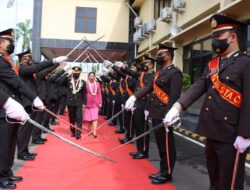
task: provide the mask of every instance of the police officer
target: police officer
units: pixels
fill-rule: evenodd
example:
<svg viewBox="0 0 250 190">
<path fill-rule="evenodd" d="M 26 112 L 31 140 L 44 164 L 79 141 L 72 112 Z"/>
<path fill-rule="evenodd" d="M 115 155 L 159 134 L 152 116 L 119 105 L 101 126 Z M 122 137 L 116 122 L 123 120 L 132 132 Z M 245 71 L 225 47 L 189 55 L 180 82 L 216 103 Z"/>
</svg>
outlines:
<svg viewBox="0 0 250 190">
<path fill-rule="evenodd" d="M 137 67 L 135 65 L 137 64 L 132 64 L 131 68 L 130 68 L 126 65 L 124 64 L 120 66 L 121 71 L 127 74 L 122 85 L 122 86 L 124 90 L 124 101 L 125 101 L 131 96 L 132 96 L 135 90 L 136 82 L 136 77 L 137 79 L 139 75 L 138 73 L 139 71 Z M 124 117 L 125 123 L 124 121 L 125 129 L 125 138 L 121 139 L 119 139 L 120 143 L 123 144 L 127 142 L 133 138 L 135 132 L 134 127 L 133 119 L 134 115 L 134 109 L 133 107 L 133 111 L 129 110 L 125 110 L 124 113 Z"/>
<path fill-rule="evenodd" d="M 47 68 L 42 70 L 36 74 L 36 81 L 38 89 L 38 95 L 41 99 L 44 102 L 45 106 L 49 106 L 48 90 L 47 79 L 51 72 L 59 66 L 59 63 L 55 63 L 55 64 Z M 47 139 L 42 138 L 42 130 L 38 128 L 34 128 L 32 134 L 32 143 L 37 144 L 43 144 L 45 143 Z M 44 112 L 37 112 L 35 120 L 38 123 L 44 126 L 46 123 L 44 119 L 44 116 L 48 113 Z M 48 126 L 47 127 L 48 129 Z"/>
<path fill-rule="evenodd" d="M 80 78 L 81 71 L 81 67 L 76 66 L 74 68 L 73 66 L 71 73 L 72 73 L 70 76 L 64 75 L 59 79 L 61 84 L 66 81 L 68 89 L 67 90 L 67 101 L 66 101 L 68 109 L 70 122 L 73 126 L 75 123 L 77 128 L 82 129 L 82 114 L 83 106 L 86 105 L 87 101 L 86 88 L 86 82 Z M 77 138 L 75 139 L 80 139 L 81 137 L 81 131 L 76 129 L 70 126 L 71 136 Z"/>
<path fill-rule="evenodd" d="M 152 119 L 153 127 L 157 126 L 162 123 L 162 121 L 165 115 L 179 97 L 181 92 L 182 84 L 182 74 L 180 70 L 172 63 L 174 56 L 174 50 L 177 49 L 166 45 L 160 44 L 157 52 L 156 63 L 160 68 L 156 73 L 153 81 L 149 85 L 142 89 L 138 91 L 132 96 L 127 100 L 125 108 L 130 109 L 133 105 L 137 99 L 140 99 L 145 96 L 152 91 L 152 96 L 149 105 L 149 115 Z M 160 171 L 156 174 L 151 174 L 149 177 L 152 181 L 153 184 L 160 184 L 168 182 L 172 180 L 172 174 L 174 167 L 176 159 L 176 154 L 175 145 L 174 141 L 173 128 L 170 128 L 168 133 L 166 133 L 165 129 L 166 128 L 162 127 L 155 131 L 156 141 L 160 156 L 161 159 L 160 164 Z M 165 141 L 168 140 L 168 143 Z M 169 157 L 166 156 L 169 155 Z"/>
<path fill-rule="evenodd" d="M 250 122 L 249 118 L 250 108 L 250 77 L 249 73 L 250 67 L 250 58 L 240 52 L 239 43 L 241 35 L 240 31 L 243 24 L 235 20 L 224 15 L 217 14 L 212 16 L 210 20 L 211 26 L 213 32 L 212 37 L 212 47 L 217 56 L 210 61 L 201 78 L 192 85 L 189 90 L 182 95 L 167 114 L 164 120 L 167 126 L 174 119 L 179 116 L 179 112 L 186 109 L 202 95 L 206 92 L 206 96 L 202 106 L 197 130 L 198 134 L 206 137 L 206 145 L 205 152 L 208 172 L 210 180 L 210 189 L 217 190 L 230 190 L 235 158 L 237 149 L 241 153 L 239 159 L 238 168 L 235 185 L 234 189 L 241 190 L 244 188 L 244 179 L 246 151 L 250 144 Z"/>
<path fill-rule="evenodd" d="M 120 70 L 119 66 L 117 65 L 123 65 L 123 62 L 117 62 L 111 66 L 112 68 L 117 74 L 120 78 L 118 82 L 118 85 L 117 90 L 119 90 L 119 92 L 117 92 L 117 95 L 120 95 L 119 98 L 117 98 L 116 102 L 117 112 L 121 111 L 124 108 L 125 102 L 126 101 L 125 98 L 126 97 L 125 94 L 126 89 L 123 88 L 124 85 L 123 85 L 125 81 L 123 80 L 126 78 L 126 74 Z M 118 116 L 119 124 L 119 128 L 116 130 L 115 131 L 116 134 L 120 134 L 125 132 L 125 118 L 124 113 L 123 113 Z"/>
<path fill-rule="evenodd" d="M 45 61 L 40 63 L 32 64 L 32 57 L 31 52 L 32 51 L 28 50 L 18 54 L 17 55 L 19 59 L 20 66 L 18 71 L 19 75 L 19 76 L 25 83 L 28 86 L 35 92 L 37 93 L 37 86 L 34 75 L 38 72 L 59 62 L 65 62 L 67 58 L 68 57 L 60 57 L 52 59 L 48 61 Z M 27 160 L 34 160 L 36 155 L 38 154 L 34 153 L 30 153 L 28 149 L 28 146 L 32 132 L 33 127 L 31 124 L 27 123 L 24 127 L 19 128 L 17 143 L 18 151 L 18 159 Z M 26 110 L 30 115 L 30 118 L 34 120 L 38 112 L 32 111 L 32 103 L 29 99 L 22 95 L 21 96 L 21 101 Z"/>
<path fill-rule="evenodd" d="M 9 56 L 14 52 L 14 47 L 13 41 L 12 28 L 1 32 L 0 33 L 0 91 L 3 91 L 9 96 L 20 102 L 20 95 L 23 95 L 33 102 L 33 105 L 39 109 L 44 109 L 44 106 L 41 100 L 37 97 L 36 93 L 31 90 L 17 75 L 17 74 L 13 69 L 13 64 Z M 0 172 L 0 188 L 6 189 L 7 187 L 12 189 L 16 187 L 15 182 L 22 181 L 22 177 L 18 177 L 13 175 L 12 168 L 14 161 L 15 150 L 17 137 L 18 128 L 19 124 L 13 124 L 6 122 L 5 118 L 6 116 L 6 111 L 1 108 L 0 111 Z"/>
<path fill-rule="evenodd" d="M 138 136 L 142 134 L 148 130 L 148 111 L 149 107 L 148 107 L 150 99 L 150 94 L 147 95 L 149 96 L 146 96 L 136 101 L 135 104 L 136 109 L 134 113 L 133 124 L 135 127 L 135 132 L 136 136 Z M 136 91 L 137 91 L 145 87 L 151 83 L 152 83 L 154 76 L 154 70 L 153 72 L 155 59 L 152 58 L 145 54 L 143 62 L 141 64 L 141 69 L 142 71 L 139 78 L 137 78 L 136 87 L 135 86 Z M 148 135 L 143 138 L 138 139 L 136 142 L 137 148 L 137 152 L 131 152 L 130 155 L 131 155 L 133 159 L 139 159 L 146 158 L 148 157 L 149 145 L 149 135 Z"/>
</svg>

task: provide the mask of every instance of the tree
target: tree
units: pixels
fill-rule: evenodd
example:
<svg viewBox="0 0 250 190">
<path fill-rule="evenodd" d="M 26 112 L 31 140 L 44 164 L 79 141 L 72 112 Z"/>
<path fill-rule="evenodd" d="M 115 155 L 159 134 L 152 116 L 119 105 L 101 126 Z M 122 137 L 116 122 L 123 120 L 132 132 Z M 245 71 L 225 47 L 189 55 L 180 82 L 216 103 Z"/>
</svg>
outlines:
<svg viewBox="0 0 250 190">
<path fill-rule="evenodd" d="M 22 47 L 22 51 L 26 50 L 30 48 L 30 44 L 32 33 L 31 22 L 32 21 L 28 19 L 23 22 L 18 23 L 16 27 L 16 35 L 15 33 L 17 41 L 22 38 L 23 42 Z"/>
</svg>

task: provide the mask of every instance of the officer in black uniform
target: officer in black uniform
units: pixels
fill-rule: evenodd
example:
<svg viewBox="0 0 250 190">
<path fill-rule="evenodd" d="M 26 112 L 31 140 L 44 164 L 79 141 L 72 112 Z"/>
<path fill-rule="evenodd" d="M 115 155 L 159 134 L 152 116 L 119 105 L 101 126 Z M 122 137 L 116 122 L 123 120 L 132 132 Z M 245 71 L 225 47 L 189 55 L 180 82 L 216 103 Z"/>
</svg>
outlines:
<svg viewBox="0 0 250 190">
<path fill-rule="evenodd" d="M 41 109 L 45 108 L 42 102 L 37 96 L 36 93 L 31 90 L 17 75 L 17 74 L 13 69 L 13 64 L 9 56 L 14 52 L 15 47 L 13 43 L 12 28 L 4 31 L 0 32 L 0 54 L 1 52 L 0 59 L 0 91 L 4 92 L 9 96 L 20 102 L 20 95 L 23 95 L 33 102 L 34 107 Z M 14 189 L 16 186 L 14 182 L 22 181 L 22 177 L 18 177 L 13 175 L 12 168 L 14 161 L 15 150 L 17 138 L 18 128 L 19 124 L 12 124 L 5 121 L 6 114 L 5 110 L 1 108 L 0 111 L 0 172 L 0 188 L 7 189 Z"/>
<path fill-rule="evenodd" d="M 156 73 L 153 81 L 149 85 L 138 91 L 126 101 L 126 108 L 129 109 L 133 106 L 136 100 L 141 98 L 152 92 L 151 99 L 149 103 L 149 115 L 152 119 L 153 127 L 154 127 L 162 123 L 162 121 L 165 115 L 179 97 L 181 93 L 182 83 L 182 74 L 180 70 L 172 63 L 174 56 L 174 50 L 177 49 L 160 43 L 157 53 L 156 62 L 160 68 Z M 148 177 L 153 180 L 152 181 L 153 184 L 160 184 L 168 182 L 172 180 L 172 174 L 174 167 L 176 159 L 176 153 L 174 139 L 173 128 L 169 128 L 169 132 L 167 134 L 164 127 L 162 127 L 155 131 L 156 141 L 160 156 L 161 159 L 160 164 L 160 171 L 156 174 L 152 174 Z M 168 149 L 169 159 L 167 156 L 167 150 L 166 141 L 168 139 Z M 168 160 L 170 161 L 170 165 L 168 164 Z M 166 135 L 169 137 L 166 140 Z M 169 169 L 171 170 L 169 173 Z"/>
<path fill-rule="evenodd" d="M 150 99 L 149 100 L 150 94 L 148 94 L 148 95 L 140 99 L 135 102 L 135 106 L 136 108 L 134 113 L 133 124 L 135 127 L 135 132 L 136 136 L 138 136 L 142 134 L 148 130 L 148 107 Z M 135 91 L 137 91 L 145 87 L 151 83 L 152 83 L 154 76 L 154 70 L 153 72 L 155 59 L 152 58 L 145 54 L 143 62 L 141 64 L 141 68 L 142 72 L 140 74 L 139 78 L 137 78 L 136 87 L 135 86 Z M 149 135 L 148 135 L 143 138 L 138 139 L 136 142 L 137 148 L 137 152 L 131 152 L 130 155 L 131 155 L 133 159 L 139 159 L 146 158 L 148 157 L 149 145 Z"/>
<path fill-rule="evenodd" d="M 121 100 L 120 102 L 121 95 L 119 89 L 119 82 L 120 78 L 113 70 L 109 72 L 108 75 L 111 79 L 111 80 L 109 84 L 109 119 L 114 115 L 120 110 Z M 113 118 L 111 122 L 108 124 L 111 126 L 116 126 L 117 124 L 117 117 L 115 118 Z"/>
<path fill-rule="evenodd" d="M 124 107 L 126 99 L 125 101 L 126 88 L 125 90 L 124 88 L 125 84 L 124 86 L 126 75 L 126 74 L 120 70 L 120 68 L 116 65 L 120 64 L 123 65 L 123 63 L 121 62 L 116 62 L 112 67 L 113 70 L 119 75 L 120 79 L 118 83 L 119 87 L 119 96 L 120 94 L 119 100 L 119 104 L 117 104 L 118 110 L 118 112 L 122 110 Z M 125 132 L 125 118 L 124 113 L 123 113 L 118 116 L 119 122 L 119 128 L 116 130 L 115 131 L 116 134 L 120 134 Z"/>
<path fill-rule="evenodd" d="M 110 78 L 108 76 L 102 75 L 101 74 L 100 78 L 103 82 L 102 87 L 103 97 L 102 95 L 103 99 L 103 102 L 102 100 L 103 104 L 102 105 L 103 115 L 107 117 L 108 107 L 108 92 L 109 94 L 108 89 L 108 85 L 110 81 Z"/>
<path fill-rule="evenodd" d="M 47 108 L 49 105 L 48 90 L 47 79 L 51 72 L 56 69 L 59 65 L 59 63 L 55 63 L 55 64 L 41 71 L 36 74 L 36 81 L 38 89 L 38 95 L 44 103 Z M 42 138 L 42 130 L 41 130 L 38 128 L 34 128 L 32 134 L 32 143 L 37 144 L 44 144 L 46 141 L 46 139 Z M 38 123 L 42 125 L 43 125 L 47 122 L 44 122 L 44 118 L 45 114 L 48 114 L 45 112 L 37 112 L 35 120 Z M 46 127 L 49 129 L 51 129 L 47 127 L 49 126 Z"/>
<path fill-rule="evenodd" d="M 69 118 L 70 122 L 73 126 L 75 123 L 77 128 L 82 129 L 82 122 L 83 106 L 86 105 L 87 101 L 86 88 L 86 82 L 80 78 L 81 71 L 81 67 L 76 66 L 72 68 L 72 75 L 68 76 L 69 75 L 64 75 L 59 79 L 60 83 L 61 84 L 65 82 L 65 80 L 68 86 L 67 93 L 67 105 L 69 113 Z M 77 138 L 75 139 L 80 139 L 81 137 L 81 131 L 76 129 L 70 126 L 71 136 Z"/>
<path fill-rule="evenodd" d="M 17 54 L 19 61 L 20 65 L 19 70 L 19 76 L 25 83 L 27 85 L 35 92 L 37 93 L 37 86 L 34 75 L 35 74 L 42 70 L 55 64 L 58 58 L 54 58 L 53 60 L 45 61 L 40 63 L 32 64 L 32 56 L 30 50 L 27 50 L 27 51 Z M 32 132 L 33 127 L 31 124 L 27 123 L 24 127 L 19 128 L 17 143 L 18 151 L 18 159 L 27 160 L 34 160 L 36 155 L 38 154 L 34 153 L 30 153 L 28 149 L 28 146 Z M 30 115 L 30 118 L 34 120 L 38 112 L 34 111 L 32 111 L 32 103 L 29 99 L 22 95 L 21 94 L 21 98 L 22 104 Z M 66 56 L 65 59 L 66 61 Z"/>
<path fill-rule="evenodd" d="M 206 96 L 202 106 L 197 130 L 198 134 L 206 137 L 206 145 L 205 152 L 208 172 L 210 180 L 210 190 L 227 190 L 231 189 L 231 185 L 235 158 L 237 149 L 240 153 L 238 167 L 234 189 L 240 190 L 244 189 L 245 160 L 246 156 L 246 150 L 250 145 L 250 122 L 249 118 L 250 108 L 250 77 L 249 73 L 250 67 L 250 60 L 249 56 L 245 55 L 240 52 L 241 33 L 242 23 L 224 15 L 216 14 L 211 17 L 210 22 L 213 31 L 212 38 L 212 45 L 214 52 L 219 55 L 210 61 L 201 78 L 197 81 L 184 93 L 167 114 L 164 120 L 166 124 L 171 123 L 178 116 L 180 111 L 186 109 L 201 96 L 206 92 Z"/>
<path fill-rule="evenodd" d="M 131 96 L 132 96 L 135 90 L 136 80 L 135 78 L 138 77 L 138 73 L 139 71 L 137 67 L 135 65 L 137 64 L 132 64 L 131 68 L 124 64 L 120 68 L 122 72 L 126 73 L 126 76 L 122 85 L 124 91 L 124 95 L 123 100 L 125 101 Z M 119 139 L 120 143 L 123 144 L 127 142 L 133 138 L 135 132 L 134 129 L 133 118 L 134 116 L 132 111 L 130 110 L 125 110 L 124 113 L 124 117 L 125 123 L 124 121 L 125 129 L 125 138 L 121 139 Z"/>
</svg>

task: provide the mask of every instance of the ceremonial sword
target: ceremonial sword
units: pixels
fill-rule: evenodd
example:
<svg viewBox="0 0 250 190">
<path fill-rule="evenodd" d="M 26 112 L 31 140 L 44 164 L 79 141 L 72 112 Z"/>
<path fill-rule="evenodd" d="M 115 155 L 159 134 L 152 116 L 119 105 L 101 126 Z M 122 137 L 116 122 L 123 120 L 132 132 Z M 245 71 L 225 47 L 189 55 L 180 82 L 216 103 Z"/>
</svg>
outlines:
<svg viewBox="0 0 250 190">
<path fill-rule="evenodd" d="M 102 155 L 105 155 L 115 151 L 122 148 L 127 145 L 132 143 L 141 138 L 149 134 L 153 131 L 158 129 L 163 126 L 164 126 L 164 123 L 160 123 L 160 124 L 150 129 L 146 132 L 140 135 L 125 143 L 117 146 L 108 151 L 103 153 Z M 177 118 L 172 121 L 170 125 L 169 123 L 169 126 L 176 125 L 174 124 L 179 123 L 180 119 L 178 116 Z"/>
<path fill-rule="evenodd" d="M 116 163 L 116 161 L 112 159 L 100 154 L 90 150 L 84 147 L 69 140 L 63 137 L 62 136 L 55 133 L 43 126 L 31 119 L 30 118 L 23 122 L 13 122 L 9 121 L 7 117 L 6 116 L 6 120 L 8 123 L 15 124 L 20 124 L 24 125 L 27 122 L 40 129 L 43 131 L 44 131 L 61 140 L 62 141 L 67 143 L 75 147 L 91 154 L 95 156 L 111 162 Z"/>
<path fill-rule="evenodd" d="M 52 135 L 61 140 L 62 140 L 62 141 L 74 146 L 75 147 L 77 147 L 79 149 L 84 150 L 84 151 L 89 153 L 93 155 L 108 161 L 110 161 L 114 163 L 116 163 L 116 161 L 112 159 L 95 152 L 88 149 L 79 145 L 80 144 L 77 144 L 61 136 L 51 131 L 38 123 L 31 119 L 29 119 L 26 121 L 38 128 Z"/>
</svg>

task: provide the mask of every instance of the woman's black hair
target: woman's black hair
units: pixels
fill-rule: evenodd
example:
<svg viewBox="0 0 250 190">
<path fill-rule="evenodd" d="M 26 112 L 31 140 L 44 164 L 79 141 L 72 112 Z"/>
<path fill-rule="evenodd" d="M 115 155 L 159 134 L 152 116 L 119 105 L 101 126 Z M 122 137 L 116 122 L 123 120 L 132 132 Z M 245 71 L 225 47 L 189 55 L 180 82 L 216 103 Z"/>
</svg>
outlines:
<svg viewBox="0 0 250 190">
<path fill-rule="evenodd" d="M 88 74 L 88 78 L 91 74 L 94 74 L 95 77 L 95 72 L 89 72 Z"/>
</svg>

